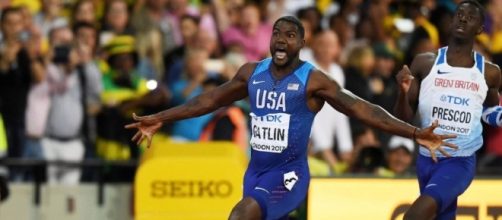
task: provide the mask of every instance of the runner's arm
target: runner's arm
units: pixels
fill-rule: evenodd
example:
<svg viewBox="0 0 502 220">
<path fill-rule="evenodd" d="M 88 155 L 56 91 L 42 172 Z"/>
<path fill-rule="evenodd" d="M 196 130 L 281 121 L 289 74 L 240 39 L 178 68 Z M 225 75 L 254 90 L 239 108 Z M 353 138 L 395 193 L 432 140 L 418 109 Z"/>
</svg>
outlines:
<svg viewBox="0 0 502 220">
<path fill-rule="evenodd" d="M 170 122 L 195 117 L 209 113 L 223 106 L 227 106 L 236 101 L 244 98 L 248 96 L 247 81 L 255 67 L 257 64 L 248 63 L 241 67 L 234 78 L 213 90 L 209 92 L 203 93 L 191 99 L 185 104 L 168 109 L 155 114 L 142 117 L 145 122 Z"/>
</svg>

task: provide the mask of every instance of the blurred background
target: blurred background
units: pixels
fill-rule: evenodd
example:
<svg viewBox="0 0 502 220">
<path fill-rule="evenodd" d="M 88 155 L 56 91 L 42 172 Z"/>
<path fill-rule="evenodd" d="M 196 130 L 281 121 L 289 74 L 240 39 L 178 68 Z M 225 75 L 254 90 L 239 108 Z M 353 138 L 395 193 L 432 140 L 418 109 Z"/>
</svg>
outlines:
<svg viewBox="0 0 502 220">
<path fill-rule="evenodd" d="M 248 126 L 249 102 L 242 100 L 208 115 L 164 125 L 149 150 L 130 141 L 134 131 L 123 129 L 124 125 L 132 121 L 131 114 L 145 115 L 178 105 L 231 79 L 242 64 L 260 60 L 269 56 L 269 44 L 273 21 L 284 15 L 296 15 L 304 24 L 306 45 L 300 52 L 301 59 L 311 62 L 351 92 L 392 112 L 398 88 L 394 77 L 403 64 L 409 65 L 415 54 L 434 51 L 447 44 L 451 20 L 458 0 L 126 0 L 0 0 L 0 199 L 0 219 L 224 219 L 240 197 L 243 172 L 249 159 Z M 360 184 L 368 191 L 376 181 L 384 179 L 390 193 L 400 194 L 391 188 L 411 185 L 405 208 L 419 192 L 414 179 L 414 161 L 418 148 L 411 140 L 387 134 L 349 118 L 325 105 L 314 121 L 309 148 L 309 163 L 312 176 L 319 177 L 311 186 L 311 195 L 341 189 L 334 184 L 319 188 L 316 182 L 349 180 L 348 185 Z M 479 0 L 486 8 L 485 30 L 475 41 L 475 49 L 495 64 L 502 65 L 502 0 Z M 488 188 L 502 180 L 502 129 L 485 127 L 484 146 L 478 153 L 478 179 L 489 178 Z M 480 219 L 482 214 L 502 216 L 502 196 L 493 204 L 483 200 L 498 189 L 474 198 Z M 336 204 L 332 199 L 309 196 L 308 202 L 291 214 L 291 219 L 321 219 L 311 216 L 320 201 Z M 398 202 L 389 208 L 380 208 L 393 220 L 393 209 L 400 211 Z M 367 199 L 375 202 L 387 199 L 375 196 Z M 346 216 L 341 219 L 364 219 Z M 344 196 L 340 203 L 348 203 Z"/>
</svg>

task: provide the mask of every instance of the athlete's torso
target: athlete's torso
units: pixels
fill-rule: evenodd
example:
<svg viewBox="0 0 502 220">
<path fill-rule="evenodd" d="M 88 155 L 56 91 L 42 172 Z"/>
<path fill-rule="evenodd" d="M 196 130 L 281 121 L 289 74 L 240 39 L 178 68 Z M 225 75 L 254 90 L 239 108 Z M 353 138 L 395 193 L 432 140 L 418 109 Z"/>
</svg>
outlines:
<svg viewBox="0 0 502 220">
<path fill-rule="evenodd" d="M 481 136 L 482 130 L 482 126 L 480 119 L 483 109 L 483 105 L 488 89 L 485 79 L 484 72 L 484 57 L 475 51 L 474 56 L 475 64 L 472 68 L 454 67 L 448 65 L 446 55 L 447 47 L 439 49 L 435 62 L 427 76 L 422 81 L 420 86 L 418 112 L 420 117 L 421 127 L 425 127 L 430 126 L 433 121 L 437 119 L 439 123 L 439 127 L 434 132 L 442 134 L 448 133 L 457 135 L 457 138 L 448 141 L 455 144 L 459 147 L 458 151 L 448 148 L 444 149 L 453 156 L 469 156 L 482 146 L 483 141 Z M 420 154 L 427 156 L 431 156 L 428 150 L 420 148 Z M 444 156 L 437 152 L 438 157 Z"/>
<path fill-rule="evenodd" d="M 252 151 L 251 154 L 250 168 L 260 171 L 283 167 L 290 164 L 303 163 L 306 165 L 307 153 L 307 146 L 311 129 L 312 122 L 315 115 L 308 107 L 307 102 L 307 94 L 306 89 L 308 80 L 312 67 L 310 63 L 304 62 L 290 74 L 279 80 L 275 80 L 270 72 L 271 58 L 260 61 L 248 81 L 248 92 L 251 106 L 250 121 L 251 138 L 250 143 Z"/>
</svg>

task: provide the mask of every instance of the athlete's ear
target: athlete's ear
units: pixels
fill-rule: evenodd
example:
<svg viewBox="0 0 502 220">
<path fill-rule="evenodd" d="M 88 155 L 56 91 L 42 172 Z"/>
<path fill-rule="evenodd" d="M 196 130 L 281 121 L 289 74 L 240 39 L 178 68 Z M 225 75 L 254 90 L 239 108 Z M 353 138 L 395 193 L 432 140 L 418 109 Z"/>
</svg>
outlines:
<svg viewBox="0 0 502 220">
<path fill-rule="evenodd" d="M 301 47 L 303 48 L 305 45 L 305 39 L 302 39 L 301 42 Z"/>
<path fill-rule="evenodd" d="M 480 28 L 479 26 L 478 30 L 476 34 L 478 35 L 482 33 L 484 29 L 484 25 L 480 25 Z"/>
</svg>

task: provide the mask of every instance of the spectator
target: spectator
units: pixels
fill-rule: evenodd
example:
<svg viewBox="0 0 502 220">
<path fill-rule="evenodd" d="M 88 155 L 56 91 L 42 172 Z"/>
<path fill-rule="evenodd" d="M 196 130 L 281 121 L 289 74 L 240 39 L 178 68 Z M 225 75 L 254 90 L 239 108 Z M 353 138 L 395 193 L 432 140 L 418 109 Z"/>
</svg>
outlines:
<svg viewBox="0 0 502 220">
<path fill-rule="evenodd" d="M 435 25 L 429 22 L 427 15 L 423 13 L 422 6 L 422 2 L 414 0 L 409 0 L 401 2 L 404 6 L 405 10 L 405 16 L 413 20 L 416 26 L 411 36 L 410 42 L 407 50 L 405 56 L 405 63 L 410 64 L 413 58 L 418 54 L 426 52 L 434 52 L 439 46 L 439 34 L 437 29 Z"/>
<path fill-rule="evenodd" d="M 359 156 L 360 152 L 365 148 L 370 147 L 378 147 L 378 149 L 381 145 L 373 129 L 364 125 L 352 124 L 351 124 L 353 132 L 352 133 L 352 138 L 354 145 L 349 165 L 352 165 Z"/>
<path fill-rule="evenodd" d="M 336 32 L 340 39 L 340 44 L 345 45 L 349 44 L 355 37 L 355 27 L 359 20 L 359 8 L 363 1 L 364 0 L 344 0 L 340 2 L 340 11 L 336 14 L 332 15 L 329 20 L 329 25 L 332 30 Z"/>
<path fill-rule="evenodd" d="M 181 74 L 183 66 L 183 59 L 187 50 L 194 48 L 198 46 L 197 37 L 199 31 L 201 31 L 199 28 L 199 17 L 189 15 L 185 15 L 180 19 L 181 33 L 183 40 L 183 44 L 175 48 L 164 56 L 164 63 L 166 70 L 166 74 L 163 76 L 165 84 L 169 86 L 180 79 Z"/>
<path fill-rule="evenodd" d="M 137 38 L 141 38 L 141 35 L 147 35 L 152 32 L 156 32 L 161 34 L 162 38 L 162 44 L 161 49 L 162 53 L 167 53 L 176 46 L 176 42 L 174 36 L 173 24 L 168 21 L 166 8 L 167 0 L 145 0 L 143 6 L 143 1 L 138 1 L 139 5 L 138 10 L 134 12 L 131 20 L 133 28 L 137 31 L 136 36 Z"/>
<path fill-rule="evenodd" d="M 241 109 L 235 105 L 231 105 L 220 109 L 216 112 L 214 114 L 210 121 L 205 125 L 201 133 L 200 140 L 203 141 L 230 141 L 237 145 L 246 155 L 248 152 L 248 137 L 247 120 Z M 216 76 L 206 79 L 203 83 L 203 88 L 204 92 L 209 91 L 226 82 L 226 80 L 221 76 Z"/>
<path fill-rule="evenodd" d="M 26 136 L 25 129 L 25 113 L 29 89 L 31 85 L 40 81 L 44 78 L 44 72 L 41 58 L 39 58 L 33 43 L 30 43 L 30 39 L 22 35 L 30 32 L 23 32 L 23 27 L 22 14 L 19 8 L 7 8 L 2 11 L 0 20 L 1 29 L 3 38 L 0 44 L 0 101 L 2 104 L 0 112 L 4 118 L 4 124 L 7 135 L 8 151 L 8 157 L 15 158 L 19 158 L 25 153 L 24 148 Z M 11 175 L 17 176 L 15 172 Z"/>
<path fill-rule="evenodd" d="M 360 97 L 373 103 L 374 92 L 370 86 L 370 75 L 374 69 L 375 63 L 375 59 L 374 54 L 371 48 L 365 45 L 357 46 L 350 51 L 348 57 L 348 61 L 347 66 L 344 70 L 346 79 L 346 83 L 345 88 Z M 355 119 L 351 118 L 350 122 L 352 126 L 360 126 L 361 122 Z M 353 128 L 351 132 L 354 132 Z"/>
<path fill-rule="evenodd" d="M 204 63 L 208 60 L 208 54 L 205 50 L 197 49 L 191 49 L 185 54 L 184 73 L 185 79 L 180 80 L 174 84 L 172 89 L 173 97 L 171 105 L 175 106 L 181 104 L 194 97 L 202 92 L 202 83 L 208 75 L 208 73 L 204 67 Z M 173 123 L 172 132 L 173 139 L 180 141 L 194 141 L 199 140 L 204 125 L 210 120 L 211 116 L 210 114 L 179 121 Z"/>
<path fill-rule="evenodd" d="M 384 167 L 385 163 L 384 153 L 381 148 L 369 146 L 362 149 L 359 153 L 355 158 L 354 163 L 351 169 L 351 173 L 360 174 L 370 174 L 375 175 Z"/>
<path fill-rule="evenodd" d="M 107 160 L 125 160 L 138 158 L 138 153 L 136 145 L 129 140 L 130 133 L 122 127 L 129 121 L 132 111 L 137 112 L 144 111 L 149 107 L 160 105 L 167 100 L 167 95 L 161 86 L 156 87 L 156 81 L 152 81 L 150 87 L 147 86 L 147 79 L 141 76 L 136 70 L 138 63 L 138 57 L 135 45 L 135 41 L 134 37 L 126 35 L 122 35 L 113 38 L 104 48 L 109 56 L 107 62 L 110 67 L 109 71 L 103 74 L 102 79 L 104 90 L 101 96 L 103 106 L 101 111 L 98 116 L 98 131 L 97 152 L 100 157 Z M 131 179 L 134 172 L 129 169 L 124 176 L 115 177 L 120 180 Z"/>
<path fill-rule="evenodd" d="M 238 26 L 232 26 L 223 31 L 223 44 L 231 50 L 235 50 L 242 51 L 245 55 L 248 61 L 257 61 L 265 57 L 269 51 L 269 44 L 272 28 L 270 24 L 266 23 L 261 23 L 260 18 L 260 11 L 256 5 L 249 4 L 244 6 L 241 12 L 241 18 Z"/>
<path fill-rule="evenodd" d="M 301 20 L 303 26 L 304 26 L 305 31 L 304 35 L 305 45 L 300 51 L 300 59 L 302 60 L 306 60 L 310 61 L 313 60 L 313 54 L 312 50 L 313 42 L 313 33 L 312 24 L 308 21 L 304 19 Z"/>
<path fill-rule="evenodd" d="M 73 38 L 70 42 L 58 42 L 59 44 L 53 44 L 53 57 L 47 68 L 47 75 L 49 84 L 51 99 L 51 106 L 49 112 L 45 136 L 42 140 L 42 144 L 45 158 L 49 161 L 61 161 L 78 162 L 82 160 L 84 155 L 84 142 L 82 133 L 85 122 L 86 109 L 84 108 L 91 97 L 96 97 L 101 92 L 100 75 L 96 68 L 88 63 L 82 62 L 78 54 L 77 49 L 72 46 Z M 73 185 L 78 183 L 80 178 L 80 168 L 50 165 L 47 172 L 49 184 L 60 184 Z M 58 38 L 57 34 L 66 34 L 72 31 L 68 28 L 62 28 L 51 34 L 53 38 Z M 56 42 L 52 38 L 51 42 Z"/>
<path fill-rule="evenodd" d="M 311 7 L 302 8 L 297 11 L 297 17 L 301 20 L 306 20 L 311 26 L 312 33 L 313 35 L 317 34 L 322 31 L 321 21 L 322 19 L 322 15 L 318 8 L 314 6 L 309 6 Z"/>
<path fill-rule="evenodd" d="M 314 152 L 320 152 L 323 158 L 335 172 L 337 163 L 340 163 L 333 152 L 337 151 L 340 155 L 340 159 L 345 162 L 349 161 L 352 153 L 352 144 L 349 121 L 348 117 L 337 111 L 329 105 L 325 104 L 315 117 L 312 128 L 312 144 Z M 340 47 L 338 42 L 338 38 L 335 32 L 330 30 L 318 33 L 315 37 L 313 45 L 314 57 L 313 64 L 327 74 L 341 86 L 344 87 L 345 83 L 345 77 L 342 69 L 335 61 L 340 53 Z M 337 141 L 335 145 L 335 140 Z"/>
<path fill-rule="evenodd" d="M 130 25 L 130 20 L 129 22 L 130 15 L 127 3 L 125 0 L 112 0 L 107 2 L 103 18 L 101 32 L 108 34 L 112 37 L 118 35 L 131 35 L 135 34 L 133 29 Z M 101 39 L 104 44 L 108 40 Z"/>
<path fill-rule="evenodd" d="M 374 94 L 373 98 L 373 102 L 391 113 L 394 105 L 394 101 L 397 97 L 397 86 L 393 73 L 396 67 L 395 54 L 389 47 L 386 43 L 377 43 L 373 45 L 373 51 L 375 55 L 375 67 L 372 75 L 370 78 L 370 85 Z M 381 143 L 389 143 L 390 135 L 382 131 L 377 131 L 377 135 Z"/>
<path fill-rule="evenodd" d="M 92 0 L 78 0 L 75 4 L 73 9 L 72 12 L 72 24 L 74 24 L 78 22 L 84 22 L 94 24 L 96 24 L 96 16 L 95 12 L 96 10 L 96 6 Z"/>
<path fill-rule="evenodd" d="M 57 26 L 66 25 L 69 23 L 65 17 L 61 16 L 61 12 L 63 4 L 61 0 L 42 0 L 42 10 L 34 16 L 34 23 L 37 27 L 41 29 L 42 35 L 44 39 L 48 39 L 48 35 L 50 30 Z"/>
<path fill-rule="evenodd" d="M 101 74 L 102 74 L 98 67 L 98 61 L 95 55 L 96 54 L 97 40 L 97 31 L 94 25 L 90 23 L 79 22 L 74 24 L 73 29 L 73 33 L 75 37 L 75 41 L 76 51 L 80 59 L 80 63 L 84 65 L 93 72 L 98 72 L 99 76 L 95 82 L 95 86 L 102 90 Z M 101 106 L 100 97 L 100 93 L 88 93 L 86 98 L 83 130 L 83 136 L 86 146 L 86 152 L 94 150 L 94 148 L 97 136 L 96 131 L 96 116 L 100 110 Z"/>
<path fill-rule="evenodd" d="M 392 177 L 410 175 L 410 170 L 409 169 L 412 163 L 413 159 L 414 148 L 414 144 L 412 140 L 398 136 L 392 136 L 390 139 L 387 152 L 386 153 L 386 162 L 387 166 L 379 170 L 378 173 L 381 176 Z"/>
</svg>

